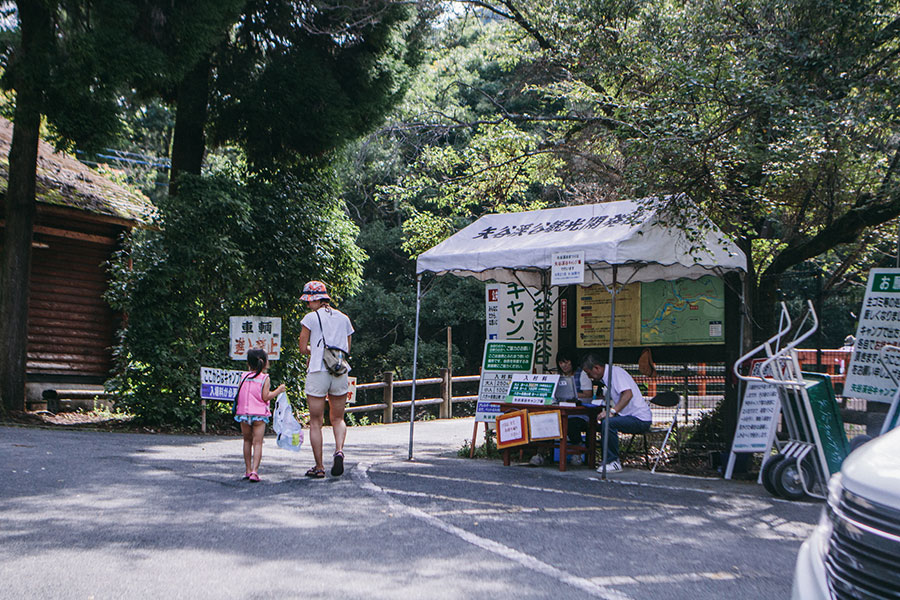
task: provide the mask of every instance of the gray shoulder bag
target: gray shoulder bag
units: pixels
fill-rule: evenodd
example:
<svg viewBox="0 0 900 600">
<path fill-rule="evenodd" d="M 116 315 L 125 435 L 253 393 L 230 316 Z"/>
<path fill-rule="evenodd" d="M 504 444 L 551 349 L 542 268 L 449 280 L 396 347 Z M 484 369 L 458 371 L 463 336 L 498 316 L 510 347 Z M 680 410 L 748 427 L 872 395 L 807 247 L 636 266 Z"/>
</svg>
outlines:
<svg viewBox="0 0 900 600">
<path fill-rule="evenodd" d="M 322 338 L 319 342 L 323 347 L 323 361 L 328 372 L 333 376 L 339 376 L 348 372 L 349 368 L 349 353 L 338 347 L 329 345 L 325 339 L 324 334 L 324 328 L 318 310 L 314 311 L 319 321 Z"/>
</svg>

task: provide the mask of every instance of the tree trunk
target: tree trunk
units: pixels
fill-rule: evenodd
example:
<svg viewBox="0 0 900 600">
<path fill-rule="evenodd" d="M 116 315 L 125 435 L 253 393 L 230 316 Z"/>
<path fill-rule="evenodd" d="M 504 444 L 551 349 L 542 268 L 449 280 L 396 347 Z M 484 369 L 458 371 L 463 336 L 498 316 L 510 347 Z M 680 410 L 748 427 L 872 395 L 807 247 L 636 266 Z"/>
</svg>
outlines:
<svg viewBox="0 0 900 600">
<path fill-rule="evenodd" d="M 200 60 L 178 85 L 176 93 L 177 110 L 173 142 L 169 193 L 173 195 L 177 192 L 177 178 L 182 173 L 200 174 L 205 150 L 205 127 L 207 119 L 210 69 L 210 59 L 207 57 Z"/>
<path fill-rule="evenodd" d="M 28 302 L 33 230 L 36 208 L 35 194 L 37 158 L 42 102 L 41 82 L 44 72 L 44 54 L 50 50 L 51 18 L 43 3 L 20 2 L 18 11 L 21 25 L 21 44 L 15 56 L 14 79 L 16 94 L 13 135 L 9 157 L 9 178 L 5 201 L 5 226 L 2 265 L 0 265 L 0 339 L 3 343 L 0 358 L 0 392 L 3 408 L 7 410 L 23 410 L 25 402 L 25 374 L 27 351 Z"/>
</svg>

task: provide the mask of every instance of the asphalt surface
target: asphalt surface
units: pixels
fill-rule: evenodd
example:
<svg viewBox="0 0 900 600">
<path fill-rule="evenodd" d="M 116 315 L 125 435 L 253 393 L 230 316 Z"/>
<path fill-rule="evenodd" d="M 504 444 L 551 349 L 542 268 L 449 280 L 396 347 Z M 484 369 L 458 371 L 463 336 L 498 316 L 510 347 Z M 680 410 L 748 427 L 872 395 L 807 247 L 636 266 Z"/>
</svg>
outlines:
<svg viewBox="0 0 900 600">
<path fill-rule="evenodd" d="M 302 476 L 313 460 L 307 443 L 298 454 L 280 449 L 267 437 L 258 485 L 244 481 L 240 438 L 125 434 L 0 426 L 0 599 L 195 598 L 358 598 L 501 599 L 574 598 L 698 600 L 789 598 L 795 553 L 819 516 L 820 504 L 777 501 L 754 483 L 684 477 L 627 469 L 604 480 L 584 466 L 561 473 L 555 467 L 503 466 L 500 461 L 459 459 L 456 452 L 472 433 L 472 419 L 416 423 L 413 462 L 408 460 L 409 424 L 349 428 L 345 476 L 315 481 Z M 332 449 L 330 428 L 326 432 L 326 454 Z"/>
</svg>

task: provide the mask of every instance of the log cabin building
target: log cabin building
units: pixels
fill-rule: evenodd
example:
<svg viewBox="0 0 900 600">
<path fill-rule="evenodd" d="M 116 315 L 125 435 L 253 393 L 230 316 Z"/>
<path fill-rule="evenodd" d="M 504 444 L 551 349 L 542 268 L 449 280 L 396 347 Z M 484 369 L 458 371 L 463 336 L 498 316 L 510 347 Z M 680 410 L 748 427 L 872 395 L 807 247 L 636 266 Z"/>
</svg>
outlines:
<svg viewBox="0 0 900 600">
<path fill-rule="evenodd" d="M 106 264 L 120 246 L 123 233 L 134 227 L 148 224 L 152 220 L 153 208 L 148 198 L 106 179 L 68 154 L 55 152 L 53 146 L 41 140 L 39 147 L 37 174 L 37 210 L 34 229 L 27 332 L 26 400 L 34 403 L 46 389 L 100 390 L 112 369 L 112 351 L 120 319 L 102 298 L 110 282 Z M 8 158 L 12 136 L 12 123 L 0 117 L 0 207 L 3 202 L 8 176 Z M 5 226 L 3 210 L 0 214 L 0 244 Z"/>
</svg>

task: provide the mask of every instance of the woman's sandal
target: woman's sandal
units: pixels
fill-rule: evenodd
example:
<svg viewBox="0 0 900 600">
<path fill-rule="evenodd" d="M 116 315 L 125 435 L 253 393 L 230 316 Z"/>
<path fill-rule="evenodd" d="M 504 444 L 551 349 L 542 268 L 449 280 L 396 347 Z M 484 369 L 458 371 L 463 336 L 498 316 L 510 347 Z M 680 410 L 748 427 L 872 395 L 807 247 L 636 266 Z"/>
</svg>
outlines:
<svg viewBox="0 0 900 600">
<path fill-rule="evenodd" d="M 339 451 L 334 454 L 333 459 L 333 465 L 331 471 L 332 476 L 339 476 L 343 474 L 344 470 L 344 457 L 343 452 Z"/>
<path fill-rule="evenodd" d="M 305 476 L 313 478 L 325 478 L 325 473 L 324 469 L 320 469 L 316 467 L 312 467 L 306 472 Z"/>
</svg>

